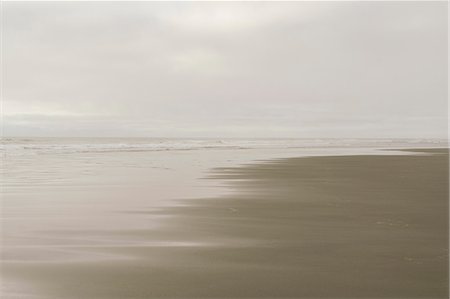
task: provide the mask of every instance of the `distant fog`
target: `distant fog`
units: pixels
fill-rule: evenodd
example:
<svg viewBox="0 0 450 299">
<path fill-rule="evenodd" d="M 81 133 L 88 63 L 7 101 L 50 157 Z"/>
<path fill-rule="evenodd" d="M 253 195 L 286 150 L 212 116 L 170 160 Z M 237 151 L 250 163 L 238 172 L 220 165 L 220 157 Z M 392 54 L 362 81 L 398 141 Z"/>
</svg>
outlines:
<svg viewBox="0 0 450 299">
<path fill-rule="evenodd" d="M 447 2 L 409 2 L 3 2 L 3 132 L 9 136 L 118 136 L 193 137 L 412 137 L 447 138 Z"/>
</svg>

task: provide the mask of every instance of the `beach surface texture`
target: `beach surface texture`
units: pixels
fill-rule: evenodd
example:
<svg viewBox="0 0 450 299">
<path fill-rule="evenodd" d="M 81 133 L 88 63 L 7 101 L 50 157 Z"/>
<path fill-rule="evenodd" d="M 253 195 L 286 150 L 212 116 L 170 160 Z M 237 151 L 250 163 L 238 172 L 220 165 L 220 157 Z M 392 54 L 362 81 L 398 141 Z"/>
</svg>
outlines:
<svg viewBox="0 0 450 299">
<path fill-rule="evenodd" d="M 263 161 L 239 167 L 215 168 L 205 180 L 222 181 L 232 191 L 220 196 L 186 200 L 183 204 L 159 209 L 120 211 L 138 217 L 163 218 L 159 226 L 146 229 L 111 230 L 109 234 L 138 241 L 122 245 L 74 246 L 70 250 L 89 252 L 103 258 L 74 261 L 59 260 L 30 262 L 4 261 L 2 271 L 5 276 L 26 283 L 36 294 L 25 298 L 109 298 L 401 298 L 448 298 L 448 149 L 429 149 L 405 151 L 405 155 L 364 155 L 287 158 Z M 67 236 L 81 235 L 86 238 L 87 232 L 66 231 Z M 144 246 L 148 240 L 158 240 L 158 245 Z"/>
</svg>

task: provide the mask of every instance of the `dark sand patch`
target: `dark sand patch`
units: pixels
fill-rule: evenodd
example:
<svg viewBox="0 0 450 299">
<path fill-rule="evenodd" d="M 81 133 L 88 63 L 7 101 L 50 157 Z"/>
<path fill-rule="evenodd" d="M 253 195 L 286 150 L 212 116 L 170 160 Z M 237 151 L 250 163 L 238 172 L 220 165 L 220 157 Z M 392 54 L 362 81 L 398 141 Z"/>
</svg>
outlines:
<svg viewBox="0 0 450 299">
<path fill-rule="evenodd" d="M 227 180 L 239 192 L 222 198 L 192 200 L 190 206 L 173 208 L 157 212 L 149 212 L 149 216 L 163 214 L 172 216 L 163 227 L 153 230 L 126 231 L 113 233 L 137 236 L 140 240 L 172 242 L 187 245 L 103 247 L 85 250 L 123 255 L 133 259 L 92 262 L 20 264 L 16 263 L 4 264 L 3 273 L 31 283 L 47 298 L 307 298 L 322 297 L 347 298 L 448 298 L 448 152 L 441 150 L 432 155 L 390 156 L 339 156 L 283 159 L 237 168 L 221 169 L 212 174 L 211 179 Z"/>
</svg>

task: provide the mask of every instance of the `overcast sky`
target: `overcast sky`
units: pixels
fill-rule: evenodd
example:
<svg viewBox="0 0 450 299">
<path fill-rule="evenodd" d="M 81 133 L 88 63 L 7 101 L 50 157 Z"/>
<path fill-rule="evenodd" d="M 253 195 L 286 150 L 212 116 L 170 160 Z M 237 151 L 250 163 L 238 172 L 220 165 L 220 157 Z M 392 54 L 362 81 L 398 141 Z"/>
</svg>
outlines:
<svg viewBox="0 0 450 299">
<path fill-rule="evenodd" d="M 447 2 L 439 2 L 151 2 L 3 2 L 3 120 L 5 135 L 15 136 L 135 136 L 169 137 L 447 137 Z"/>
</svg>

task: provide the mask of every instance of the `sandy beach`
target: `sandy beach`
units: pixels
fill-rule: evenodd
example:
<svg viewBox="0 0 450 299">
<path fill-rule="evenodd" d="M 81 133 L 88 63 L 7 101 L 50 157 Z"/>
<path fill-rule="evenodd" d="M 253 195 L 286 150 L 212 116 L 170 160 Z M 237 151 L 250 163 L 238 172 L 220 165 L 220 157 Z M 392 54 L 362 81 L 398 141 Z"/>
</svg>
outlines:
<svg viewBox="0 0 450 299">
<path fill-rule="evenodd" d="M 13 258 L 3 262 L 2 275 L 10 282 L 21 282 L 16 293 L 10 292 L 7 298 L 303 298 L 448 298 L 448 154 L 446 149 L 429 150 L 415 150 L 403 155 L 366 155 L 287 158 L 263 161 L 239 167 L 216 168 L 203 180 L 224 183 L 232 192 L 219 196 L 187 199 L 183 204 L 157 209 L 132 209 L 116 213 L 143 219 L 162 219 L 157 227 L 120 229 L 113 225 L 109 230 L 70 230 L 59 227 L 47 232 L 47 236 L 65 238 L 65 243 L 58 243 L 55 259 L 39 259 L 39 249 L 33 252 L 35 260 L 23 261 Z M 104 236 L 128 241 L 107 243 Z M 84 258 L 72 259 L 78 251 Z M 87 253 L 97 258 L 86 259 Z M 77 239 L 82 238 L 85 243 L 77 243 Z"/>
</svg>

